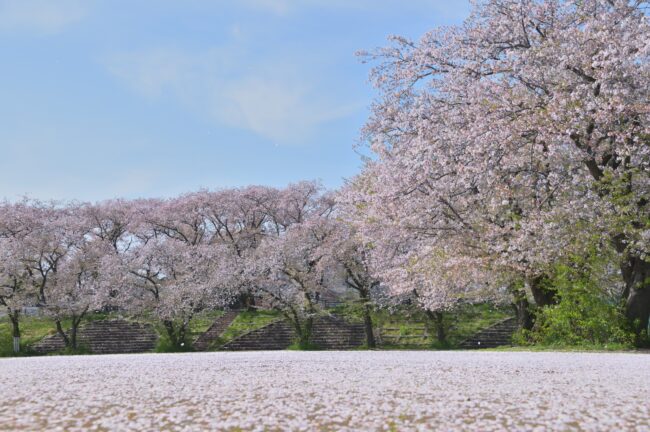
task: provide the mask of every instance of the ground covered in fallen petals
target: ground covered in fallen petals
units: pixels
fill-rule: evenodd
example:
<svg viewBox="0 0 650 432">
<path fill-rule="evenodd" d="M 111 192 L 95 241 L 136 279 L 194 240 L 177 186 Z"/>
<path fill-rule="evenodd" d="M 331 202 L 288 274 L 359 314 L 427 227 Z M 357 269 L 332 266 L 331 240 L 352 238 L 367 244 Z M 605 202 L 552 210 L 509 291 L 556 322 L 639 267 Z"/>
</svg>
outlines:
<svg viewBox="0 0 650 432">
<path fill-rule="evenodd" d="M 650 431 L 650 355 L 640 354 L 487 352 L 394 352 L 267 352 L 43 357 L 0 359 L 0 430 L 373 430 L 629 430 Z"/>
</svg>

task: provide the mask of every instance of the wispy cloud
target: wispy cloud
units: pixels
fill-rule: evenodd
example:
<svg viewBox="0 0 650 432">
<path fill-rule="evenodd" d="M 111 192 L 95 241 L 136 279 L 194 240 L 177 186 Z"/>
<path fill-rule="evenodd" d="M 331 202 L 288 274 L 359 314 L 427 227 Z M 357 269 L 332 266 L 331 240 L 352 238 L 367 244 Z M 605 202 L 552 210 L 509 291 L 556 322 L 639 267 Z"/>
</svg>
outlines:
<svg viewBox="0 0 650 432">
<path fill-rule="evenodd" d="M 247 7 L 271 12 L 277 15 L 285 15 L 291 11 L 294 7 L 299 5 L 296 3 L 305 3 L 305 1 L 303 0 L 297 2 L 293 2 L 289 0 L 242 0 L 242 4 Z"/>
<path fill-rule="evenodd" d="M 466 12 L 466 5 L 461 2 L 457 4 L 448 0 L 411 0 L 407 1 L 401 0 L 240 0 L 239 4 L 253 10 L 272 13 L 279 16 L 285 16 L 300 10 L 307 8 L 348 9 L 363 11 L 394 11 L 396 7 L 403 9 L 410 9 L 421 12 L 424 10 L 430 10 L 450 18 L 454 18 L 458 15 Z"/>
<path fill-rule="evenodd" d="M 75 0 L 0 0 L 0 31 L 27 31 L 42 34 L 58 33 L 68 26 L 82 20 L 87 14 L 91 1 Z"/>
<path fill-rule="evenodd" d="M 277 76 L 257 77 L 253 76 L 229 83 L 224 89 L 225 103 L 215 105 L 215 117 L 232 126 L 250 130 L 277 142 L 294 142 L 309 137 L 319 125 L 351 114 L 360 108 L 360 104 L 348 103 L 336 104 L 317 99 L 314 90 L 308 83 Z"/>
<path fill-rule="evenodd" d="M 296 70 L 300 61 L 256 61 L 233 49 L 214 49 L 192 54 L 178 49 L 166 48 L 144 52 L 119 54 L 108 57 L 105 62 L 111 73 L 145 96 L 156 99 L 168 97 L 174 98 L 184 106 L 225 126 L 248 130 L 277 144 L 294 144 L 306 141 L 322 124 L 350 115 L 363 107 L 365 103 L 358 103 L 329 95 L 319 87 L 319 80 L 323 77 L 314 71 Z"/>
</svg>

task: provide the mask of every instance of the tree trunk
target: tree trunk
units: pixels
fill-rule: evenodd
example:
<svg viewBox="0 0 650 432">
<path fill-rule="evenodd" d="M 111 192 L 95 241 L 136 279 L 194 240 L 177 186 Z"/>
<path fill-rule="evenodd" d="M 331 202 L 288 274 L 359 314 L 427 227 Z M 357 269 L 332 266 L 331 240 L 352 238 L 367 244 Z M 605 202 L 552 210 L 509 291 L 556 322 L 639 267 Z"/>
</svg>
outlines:
<svg viewBox="0 0 650 432">
<path fill-rule="evenodd" d="M 189 322 L 183 322 L 183 323 L 178 330 L 177 335 L 178 333 L 178 344 L 179 344 L 178 348 L 180 349 L 184 349 L 186 345 L 186 334 Z"/>
<path fill-rule="evenodd" d="M 526 286 L 530 289 L 533 298 L 537 306 L 541 307 L 558 304 L 557 291 L 549 287 L 547 283 L 547 277 L 543 275 L 526 279 Z"/>
<path fill-rule="evenodd" d="M 164 320 L 163 323 L 170 341 L 173 347 L 178 348 L 179 346 L 179 341 L 177 337 L 176 330 L 174 324 L 171 320 Z"/>
<path fill-rule="evenodd" d="M 444 322 L 444 317 L 443 313 L 439 311 L 434 311 L 426 310 L 425 312 L 428 319 L 433 325 L 436 334 L 436 338 L 439 343 L 443 344 L 447 344 L 446 334 L 446 330 Z"/>
<path fill-rule="evenodd" d="M 302 348 L 305 348 L 309 346 L 313 329 L 313 324 L 314 320 L 311 315 L 302 322 L 297 312 L 292 309 L 291 314 L 284 315 L 289 319 L 294 329 L 298 345 Z"/>
<path fill-rule="evenodd" d="M 371 308 L 369 296 L 368 292 L 364 290 L 359 291 L 361 298 L 364 304 L 363 314 L 364 320 L 364 329 L 366 337 L 366 343 L 368 348 L 376 348 L 376 343 L 373 331 L 373 326 L 371 314 Z"/>
<path fill-rule="evenodd" d="M 19 313 L 17 312 L 11 313 L 10 311 L 9 316 L 12 324 L 13 344 L 13 353 L 20 353 L 20 342 L 21 334 L 20 336 L 19 317 Z"/>
<path fill-rule="evenodd" d="M 235 298 L 232 304 L 229 305 L 229 307 L 238 309 L 242 309 L 250 312 L 257 310 L 255 299 L 255 295 L 253 294 L 254 290 L 243 286 L 241 291 Z"/>
<path fill-rule="evenodd" d="M 68 336 L 63 329 L 62 325 L 60 320 L 56 319 L 55 322 L 57 333 L 60 335 L 63 340 L 66 347 L 70 347 L 70 340 Z"/>
<path fill-rule="evenodd" d="M 77 335 L 78 323 L 79 322 L 75 323 L 75 319 L 73 317 L 72 325 L 70 331 L 70 348 L 74 350 L 78 349 L 77 348 Z"/>
<path fill-rule="evenodd" d="M 303 333 L 304 333 L 299 319 L 295 316 L 293 317 L 289 317 L 289 319 L 294 329 L 295 335 L 299 344 L 302 344 L 304 338 Z"/>
<path fill-rule="evenodd" d="M 638 257 L 629 257 L 624 259 L 621 265 L 622 274 L 625 284 L 624 296 L 625 304 L 625 314 L 634 327 L 637 337 L 644 330 L 648 331 L 650 324 L 650 263 Z"/>
<path fill-rule="evenodd" d="M 625 301 L 625 314 L 632 325 L 638 338 L 645 329 L 647 337 L 650 341 L 650 263 L 637 256 L 630 256 L 628 250 L 629 240 L 623 232 L 612 237 L 612 242 L 616 251 L 623 256 L 620 266 L 625 286 L 623 297 Z M 597 182 L 602 179 L 603 173 L 593 159 L 586 162 L 590 172 Z M 638 209 L 642 212 L 648 203 L 643 199 L 637 202 Z M 628 182 L 627 193 L 631 192 L 631 174 L 626 172 L 625 177 Z M 642 227 L 644 223 L 643 219 L 631 222 L 633 227 Z M 629 155 L 626 160 L 629 161 Z"/>
<path fill-rule="evenodd" d="M 515 311 L 517 322 L 519 327 L 526 330 L 532 330 L 534 323 L 534 317 L 531 311 L 531 307 L 526 296 L 526 292 L 522 289 L 513 290 L 513 301 L 512 305 Z"/>
<path fill-rule="evenodd" d="M 370 312 L 370 305 L 366 304 L 364 307 L 364 327 L 366 338 L 367 347 L 372 349 L 376 347 L 376 343 L 373 330 L 373 324 Z"/>
<path fill-rule="evenodd" d="M 301 343 L 304 348 L 310 346 L 314 323 L 314 318 L 316 311 L 314 303 L 311 294 L 306 290 L 304 294 L 307 305 L 307 310 L 306 308 L 307 317 L 303 325 L 303 334 Z"/>
<path fill-rule="evenodd" d="M 303 333 L 301 336 L 301 343 L 302 347 L 307 347 L 310 345 L 313 328 L 314 320 L 313 316 L 310 315 L 305 321 L 305 322 L 303 326 Z"/>
<path fill-rule="evenodd" d="M 251 291 L 248 291 L 243 294 L 242 295 L 242 302 L 245 309 L 250 312 L 251 311 L 255 311 L 256 309 L 255 298 Z"/>
<path fill-rule="evenodd" d="M 78 346 L 77 340 L 78 330 L 88 309 L 87 307 L 78 315 L 72 314 L 72 320 L 70 334 L 70 345 L 73 350 L 77 350 Z"/>
</svg>

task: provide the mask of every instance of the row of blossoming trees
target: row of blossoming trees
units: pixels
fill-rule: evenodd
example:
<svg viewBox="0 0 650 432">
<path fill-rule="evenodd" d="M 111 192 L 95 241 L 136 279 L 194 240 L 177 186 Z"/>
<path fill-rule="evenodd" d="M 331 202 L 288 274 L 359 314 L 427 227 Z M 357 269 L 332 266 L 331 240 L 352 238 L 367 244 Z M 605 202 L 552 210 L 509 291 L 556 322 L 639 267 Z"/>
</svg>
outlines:
<svg viewBox="0 0 650 432">
<path fill-rule="evenodd" d="M 77 329 L 89 312 L 116 307 L 137 316 L 146 314 L 159 320 L 172 344 L 178 347 L 185 343 L 190 320 L 200 311 L 224 307 L 239 299 L 263 298 L 267 305 L 280 311 L 292 324 L 301 343 L 308 343 L 314 318 L 319 310 L 318 295 L 335 284 L 346 284 L 367 299 L 375 281 L 370 278 L 360 243 L 330 194 L 324 192 L 317 182 L 302 182 L 283 189 L 260 187 L 197 192 L 166 200 L 151 199 L 128 201 L 119 200 L 90 204 L 43 202 L 28 200 L 17 203 L 4 203 L 0 209 L 0 304 L 4 306 L 13 325 L 14 337 L 19 338 L 21 313 L 25 306 L 38 305 L 52 318 L 57 331 L 69 347 L 76 348 Z M 62 326 L 63 319 L 72 323 L 69 331 Z"/>
<path fill-rule="evenodd" d="M 182 343 L 191 317 L 201 310 L 227 305 L 236 297 L 263 297 L 291 321 L 301 342 L 308 342 L 319 293 L 331 284 L 344 283 L 358 292 L 367 305 L 372 291 L 382 286 L 393 299 L 408 295 L 437 323 L 441 312 L 460 302 L 508 297 L 516 306 L 522 327 L 532 327 L 531 308 L 549 306 L 561 300 L 546 280 L 557 262 L 596 251 L 614 259 L 619 270 L 611 274 L 620 280 L 619 298 L 638 335 L 648 326 L 650 311 L 650 33 L 645 2 L 637 0 L 486 0 L 477 3 L 464 25 L 434 29 L 417 42 L 395 36 L 392 46 L 361 55 L 376 65 L 371 74 L 380 93 L 364 132 L 371 153 L 361 173 L 335 194 L 323 193 L 317 184 L 306 182 L 280 189 L 261 187 L 195 193 L 168 200 L 111 201 L 93 205 L 60 205 L 27 201 L 0 208 L 0 303 L 6 306 L 17 336 L 20 305 L 35 300 L 51 314 L 62 337 L 74 347 L 76 329 L 86 313 L 110 304 L 135 313 L 150 312 L 160 319 L 173 343 Z M 60 323 L 65 316 L 72 319 L 72 331 L 67 336 Z M 369 346 L 372 342 L 370 315 L 366 313 Z"/>
</svg>

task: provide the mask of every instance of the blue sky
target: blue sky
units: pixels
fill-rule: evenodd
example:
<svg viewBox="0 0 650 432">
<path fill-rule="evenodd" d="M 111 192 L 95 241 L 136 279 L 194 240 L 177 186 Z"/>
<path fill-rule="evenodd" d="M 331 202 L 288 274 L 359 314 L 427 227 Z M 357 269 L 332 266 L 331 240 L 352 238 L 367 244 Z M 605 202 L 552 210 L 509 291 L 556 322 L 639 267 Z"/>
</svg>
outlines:
<svg viewBox="0 0 650 432">
<path fill-rule="evenodd" d="M 361 63 L 354 52 L 385 45 L 389 33 L 415 38 L 434 26 L 459 23 L 470 11 L 467 1 L 411 0 L 0 0 L 0 196 L 12 199 L 25 195 L 35 198 L 97 200 L 118 197 L 169 196 L 203 187 L 214 188 L 254 184 L 283 185 L 303 179 L 321 179 L 327 187 L 336 187 L 360 170 L 360 159 L 353 149 L 375 93 L 367 81 L 369 66 Z"/>
</svg>

